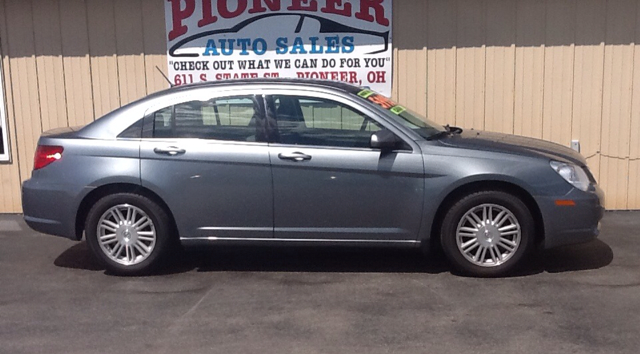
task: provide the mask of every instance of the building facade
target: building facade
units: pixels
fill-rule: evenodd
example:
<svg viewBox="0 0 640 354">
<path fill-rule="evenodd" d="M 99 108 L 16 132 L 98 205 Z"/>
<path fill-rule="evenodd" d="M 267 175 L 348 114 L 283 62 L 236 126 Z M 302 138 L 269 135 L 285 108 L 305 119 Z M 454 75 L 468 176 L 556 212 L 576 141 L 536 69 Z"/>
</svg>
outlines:
<svg viewBox="0 0 640 354">
<path fill-rule="evenodd" d="M 574 139 L 580 141 L 581 151 L 605 192 L 607 209 L 640 209 L 640 46 L 640 0 L 393 0 L 393 66 L 391 93 L 393 98 L 433 120 L 470 129 L 496 131 L 539 138 L 569 146 Z M 167 37 L 164 0 L 0 0 L 0 61 L 2 107 L 0 112 L 3 146 L 0 155 L 0 212 L 21 213 L 20 184 L 30 176 L 37 139 L 41 132 L 58 127 L 84 125 L 118 107 L 169 86 L 155 66 L 167 71 Z"/>
</svg>

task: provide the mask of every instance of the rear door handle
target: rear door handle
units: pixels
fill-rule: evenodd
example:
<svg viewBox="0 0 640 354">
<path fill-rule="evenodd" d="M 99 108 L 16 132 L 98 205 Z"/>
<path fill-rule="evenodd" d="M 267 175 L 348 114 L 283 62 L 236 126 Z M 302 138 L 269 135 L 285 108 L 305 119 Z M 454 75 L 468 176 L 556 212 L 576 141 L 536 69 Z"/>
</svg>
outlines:
<svg viewBox="0 0 640 354">
<path fill-rule="evenodd" d="M 282 153 L 278 154 L 278 157 L 283 160 L 291 160 L 297 162 L 306 161 L 311 160 L 312 157 L 303 153 L 299 152 L 293 152 L 289 153 Z"/>
<path fill-rule="evenodd" d="M 164 147 L 160 148 L 160 147 L 154 149 L 155 154 L 159 154 L 173 156 L 184 154 L 186 150 L 173 146 L 168 146 L 170 147 Z"/>
</svg>

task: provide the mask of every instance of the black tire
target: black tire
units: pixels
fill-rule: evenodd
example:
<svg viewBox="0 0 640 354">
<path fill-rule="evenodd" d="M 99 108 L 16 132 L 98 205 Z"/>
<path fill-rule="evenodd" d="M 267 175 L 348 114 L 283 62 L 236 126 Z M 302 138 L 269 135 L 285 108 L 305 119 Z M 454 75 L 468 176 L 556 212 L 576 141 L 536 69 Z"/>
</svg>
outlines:
<svg viewBox="0 0 640 354">
<path fill-rule="evenodd" d="M 442 222 L 440 238 L 443 250 L 447 258 L 458 271 L 465 275 L 484 277 L 495 277 L 507 275 L 520 266 L 532 248 L 534 237 L 534 221 L 530 211 L 521 199 L 511 194 L 500 191 L 487 190 L 473 193 L 461 198 L 450 207 Z M 500 211 L 505 209 L 511 212 L 512 217 L 508 217 L 509 227 L 520 230 L 518 246 L 511 252 L 495 239 L 495 234 L 490 232 L 499 228 L 491 223 L 485 228 L 484 224 L 475 223 L 478 232 L 476 240 L 477 248 L 472 241 L 473 237 L 462 236 L 459 248 L 457 233 L 458 227 L 472 225 L 465 216 L 473 210 L 480 211 L 483 206 L 497 206 L 504 209 L 489 209 L 494 214 L 486 220 L 496 220 Z M 475 253 L 488 243 L 493 246 L 485 248 L 490 255 L 483 254 L 481 250 L 479 256 Z M 462 250 L 464 243 L 468 241 L 471 245 L 466 250 L 469 254 L 466 256 Z M 514 241 L 517 235 L 507 236 L 508 241 Z M 498 261 L 492 260 L 494 253 Z M 501 253 L 498 258 L 498 249 Z M 489 229 L 492 225 L 495 229 Z"/>
<path fill-rule="evenodd" d="M 87 216 L 85 226 L 85 232 L 87 243 L 93 255 L 109 272 L 119 275 L 145 275 L 157 269 L 166 259 L 174 247 L 174 228 L 166 211 L 161 207 L 151 200 L 141 195 L 129 193 L 118 193 L 103 197 L 94 204 Z M 145 213 L 152 222 L 151 228 L 155 230 L 155 241 L 151 250 L 144 260 L 134 264 L 121 264 L 107 255 L 107 250 L 101 246 L 98 240 L 98 224 L 105 213 L 112 208 L 121 205 L 127 205 L 138 209 Z M 139 253 L 139 258 L 143 257 L 141 252 L 133 251 Z M 120 241 L 114 241 L 115 245 Z M 134 250 L 133 245 L 129 249 Z M 116 232 L 114 234 L 123 235 Z"/>
</svg>

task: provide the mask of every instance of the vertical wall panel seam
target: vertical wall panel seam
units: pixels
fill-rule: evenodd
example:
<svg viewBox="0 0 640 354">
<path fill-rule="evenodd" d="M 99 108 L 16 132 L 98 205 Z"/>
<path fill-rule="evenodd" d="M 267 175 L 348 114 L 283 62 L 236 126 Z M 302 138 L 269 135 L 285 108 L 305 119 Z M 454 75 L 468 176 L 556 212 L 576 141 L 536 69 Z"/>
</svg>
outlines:
<svg viewBox="0 0 640 354">
<path fill-rule="evenodd" d="M 112 1 L 113 13 L 114 35 L 114 42 L 115 58 L 116 76 L 118 91 L 118 106 L 122 106 L 122 90 L 120 86 L 121 85 L 120 74 L 120 70 L 118 56 L 119 56 L 118 51 L 118 38 L 116 26 L 117 26 L 116 15 L 116 6 L 115 1 Z"/>
<path fill-rule="evenodd" d="M 415 67 L 411 68 L 409 67 L 407 58 L 410 54 L 410 50 L 402 51 L 398 50 L 398 62 L 402 59 L 403 63 L 402 67 L 404 68 L 402 71 L 402 76 L 399 75 L 399 81 L 398 98 L 400 102 L 407 102 L 408 100 L 407 95 L 407 91 L 409 91 L 406 86 L 408 76 L 411 69 L 415 70 Z M 401 81 L 404 85 L 399 85 Z M 400 77 L 402 78 L 400 81 Z"/>
<path fill-rule="evenodd" d="M 91 102 L 93 114 L 93 120 L 95 121 L 98 117 L 96 110 L 96 102 L 94 89 L 93 76 L 93 68 L 91 52 L 91 38 L 89 28 L 89 15 L 88 2 L 84 0 L 85 17 L 85 21 L 87 29 L 87 50 L 89 70 L 89 76 L 91 95 L 92 99 Z"/>
<path fill-rule="evenodd" d="M 601 103 L 600 122 L 600 139 L 598 152 L 598 157 L 599 175 L 601 181 L 602 173 L 601 167 L 602 163 L 602 155 L 601 151 L 603 146 L 603 135 L 604 123 L 605 91 L 604 89 L 605 85 L 606 69 L 607 49 L 608 17 L 608 10 L 609 0 L 605 0 L 604 17 L 605 15 L 604 24 L 604 36 L 603 43 L 604 41 L 603 56 L 602 81 L 601 86 L 601 97 L 602 105 Z"/>
<path fill-rule="evenodd" d="M 64 101 L 66 116 L 67 126 L 70 126 L 70 122 L 69 117 L 70 115 L 69 110 L 68 95 L 66 91 L 67 84 L 66 71 L 64 63 L 65 59 L 63 52 L 63 48 L 62 17 L 62 12 L 61 5 L 62 7 L 61 1 L 65 0 L 58 0 L 58 14 L 60 25 L 59 29 L 61 41 L 60 46 L 61 54 L 62 68 L 63 88 L 62 88 L 65 92 L 64 98 L 65 102 Z"/>
<path fill-rule="evenodd" d="M 391 97 L 398 101 L 399 96 L 398 93 L 398 88 L 397 73 L 398 69 L 397 60 L 397 48 L 392 48 L 392 72 L 396 74 L 392 76 Z M 397 8 L 396 3 L 392 3 L 392 23 L 396 23 L 397 16 L 398 12 Z M 393 44 L 393 38 L 391 41 Z M 166 22 L 165 25 L 166 27 Z"/>
<path fill-rule="evenodd" d="M 149 92 L 148 81 L 149 80 L 148 73 L 147 62 L 146 43 L 147 37 L 146 39 L 145 25 L 144 18 L 145 20 L 144 11 L 144 7 L 141 0 L 139 0 L 140 9 L 141 13 L 142 38 L 142 52 L 145 80 L 144 79 L 145 87 L 145 92 L 148 96 Z"/>
<path fill-rule="evenodd" d="M 453 98 L 454 96 L 454 103 L 455 107 L 454 111 L 454 122 L 456 126 L 460 125 L 458 118 L 458 70 L 459 66 L 458 59 L 458 43 L 460 31 L 459 32 L 458 24 L 460 21 L 460 13 L 459 9 L 461 0 L 456 0 L 455 7 L 455 35 L 455 50 L 454 50 L 456 54 L 453 62 L 455 74 L 453 75 L 455 92 Z"/>
<path fill-rule="evenodd" d="M 548 16 L 548 0 L 544 1 L 544 20 L 543 27 L 544 35 L 542 47 L 542 58 L 543 62 L 542 69 L 542 82 L 541 109 L 541 130 L 540 135 L 543 140 L 544 138 L 545 104 L 546 88 L 545 84 L 546 80 L 546 71 L 547 67 L 546 58 L 546 46 L 547 38 Z"/>
<path fill-rule="evenodd" d="M 425 103 L 425 117 L 429 118 L 429 57 L 428 59 L 429 47 L 428 45 L 429 41 L 429 1 L 425 1 L 423 9 L 424 27 L 425 33 L 424 42 L 424 46 L 425 72 L 425 93 L 424 97 Z"/>
<path fill-rule="evenodd" d="M 632 189 L 638 194 L 638 191 L 640 176 L 638 176 L 640 169 L 636 168 L 634 187 L 631 189 L 631 179 L 630 177 L 632 173 L 631 167 L 633 162 L 638 160 L 637 155 L 633 155 L 633 141 L 631 138 L 634 119 L 633 102 L 634 104 L 634 96 L 632 90 L 631 100 L 632 98 L 632 109 L 630 117 L 629 132 L 630 136 L 629 147 L 629 159 L 628 164 L 629 182 L 627 186 L 627 209 L 638 208 L 639 195 L 637 194 L 632 196 Z M 634 57 L 633 61 L 634 71 L 637 64 L 635 56 L 640 54 L 637 50 L 635 50 L 639 37 L 640 23 L 639 19 L 640 13 L 640 5 L 637 4 L 636 15 L 636 21 L 634 31 Z M 632 75 L 632 82 L 636 81 Z M 633 85 L 634 92 L 637 88 Z M 633 202 L 629 200 L 633 197 L 634 198 Z M 638 144 L 637 140 L 635 143 Z"/>
<path fill-rule="evenodd" d="M 573 27 L 574 31 L 573 42 L 573 56 L 571 92 L 571 113 L 569 117 L 570 121 L 570 140 L 574 140 L 573 124 L 574 120 L 575 108 L 575 94 L 576 60 L 577 35 L 578 17 L 578 7 L 577 0 L 574 0 L 574 23 Z M 579 132 L 582 133 L 582 131 Z"/>
<path fill-rule="evenodd" d="M 16 149 L 15 154 L 15 162 L 12 158 L 12 163 L 15 163 L 17 168 L 19 172 L 20 180 L 21 180 L 22 171 L 19 167 L 19 146 L 17 136 L 17 119 L 15 99 L 14 95 L 12 94 L 11 97 L 11 102 L 13 117 L 12 116 L 13 126 L 12 124 L 13 132 L 13 136 L 15 140 L 15 145 Z M 6 75 L 4 75 L 5 82 L 8 78 L 11 87 L 4 85 L 5 88 L 10 88 L 11 92 L 13 93 L 13 82 L 11 67 L 10 52 L 8 43 L 9 37 L 9 27 L 5 25 L 6 27 L 5 32 L 7 35 L 7 46 L 6 50 L 7 60 L 7 66 L 4 70 L 6 71 Z M 5 18 L 3 23 L 7 24 L 6 19 L 6 1 L 4 4 L 4 10 Z M 9 142 L 11 138 L 7 134 Z M 6 117 L 8 122 L 9 117 Z M 7 106 L 9 103 L 7 99 Z M 6 100 L 6 93 L 5 98 Z"/>
<path fill-rule="evenodd" d="M 40 128 L 40 132 L 44 131 L 43 123 L 42 102 L 40 98 L 40 75 L 38 67 L 38 57 L 36 47 L 37 45 L 35 35 L 35 28 L 34 15 L 33 0 L 30 1 L 31 9 L 31 18 L 32 30 L 31 32 L 33 40 L 33 51 L 34 63 L 36 74 L 36 98 L 38 107 Z"/>
<path fill-rule="evenodd" d="M 18 124 L 19 114 L 22 114 L 24 110 L 23 102 L 17 102 L 14 94 L 14 117 L 16 145 L 23 145 L 24 150 L 18 148 L 16 156 L 19 170 L 22 170 L 21 162 L 22 154 L 28 150 L 26 142 L 24 142 L 24 139 L 19 139 L 18 128 Z M 22 73 L 19 63 L 16 66 L 16 71 L 20 74 Z M 22 176 L 28 174 L 28 172 L 21 171 L 20 176 L 22 182 Z M 12 80 L 12 94 L 16 91 Z M 9 33 L 9 26 L 7 23 L 7 33 Z M 20 98 L 22 98 L 22 92 L 20 92 Z M 19 86 L 16 90 L 21 91 Z M 9 44 L 9 37 L 8 39 L 7 39 Z M 20 112 L 18 114 L 18 108 Z"/>
<path fill-rule="evenodd" d="M 488 34 L 487 36 L 488 28 L 488 5 L 487 0 L 483 0 L 483 21 L 484 26 L 483 43 L 480 47 L 484 46 L 483 54 L 484 58 L 483 73 L 483 96 L 482 100 L 483 108 L 482 130 L 485 130 L 486 126 L 486 122 L 487 116 L 486 112 L 488 104 L 487 103 L 487 54 L 487 42 Z M 495 84 L 494 86 L 494 92 L 495 90 Z"/>
<path fill-rule="evenodd" d="M 453 79 L 454 85 L 453 100 L 454 104 L 453 111 L 454 109 L 453 120 L 457 127 L 458 117 L 458 112 L 457 108 L 458 104 L 457 99 L 458 101 L 458 79 L 457 75 L 458 71 L 457 69 L 458 61 L 457 63 L 458 51 L 458 37 L 459 33 L 458 29 L 459 15 L 458 9 L 460 5 L 460 0 L 456 0 L 455 4 L 455 22 L 454 26 L 455 30 L 455 43 L 453 48 L 454 58 L 453 62 L 455 66 L 455 70 L 453 70 Z"/>
<path fill-rule="evenodd" d="M 578 11 L 577 4 L 577 0 L 574 0 L 573 3 L 574 18 L 574 22 L 572 27 L 573 31 L 573 49 L 571 52 L 571 59 L 572 67 L 570 72 L 572 76 L 571 85 L 569 86 L 570 90 L 570 103 L 569 108 L 570 110 L 568 120 L 569 118 L 569 146 L 572 139 L 572 129 L 574 109 L 575 88 L 575 79 L 576 57 L 576 51 L 577 29 L 577 15 Z"/>
<path fill-rule="evenodd" d="M 515 134 L 516 122 L 516 116 L 517 96 L 516 92 L 517 88 L 517 73 L 518 51 L 518 15 L 519 1 L 517 1 L 515 5 L 514 14 L 514 24 L 515 28 L 514 39 L 514 51 L 513 74 L 513 89 L 512 94 L 513 98 L 512 111 L 512 134 Z"/>
<path fill-rule="evenodd" d="M 631 129 L 633 118 L 633 93 L 635 88 L 634 85 L 635 80 L 633 79 L 635 74 L 635 57 L 637 52 L 636 49 L 636 37 L 637 33 L 636 29 L 638 25 L 638 10 L 640 6 L 638 6 L 638 1 L 635 2 L 636 7 L 635 12 L 635 21 L 634 36 L 633 40 L 631 44 L 632 48 L 632 55 L 631 64 L 632 62 L 631 75 L 630 100 L 629 115 L 628 120 L 629 118 L 628 141 L 629 143 L 627 147 L 626 158 L 627 169 L 626 184 L 627 188 L 626 189 L 627 198 L 625 198 L 625 204 L 624 208 L 629 209 L 630 178 L 631 168 L 631 154 L 632 134 Z"/>
</svg>

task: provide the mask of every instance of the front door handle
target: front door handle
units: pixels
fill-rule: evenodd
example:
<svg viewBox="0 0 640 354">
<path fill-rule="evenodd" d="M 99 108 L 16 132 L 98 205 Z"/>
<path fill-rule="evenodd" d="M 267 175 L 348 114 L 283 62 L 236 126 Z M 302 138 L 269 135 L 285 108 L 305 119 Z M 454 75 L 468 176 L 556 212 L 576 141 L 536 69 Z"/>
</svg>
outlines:
<svg viewBox="0 0 640 354">
<path fill-rule="evenodd" d="M 278 157 L 283 160 L 291 160 L 297 162 L 306 161 L 311 160 L 312 157 L 303 153 L 299 152 L 293 152 L 289 153 L 282 153 L 278 154 Z"/>
<path fill-rule="evenodd" d="M 184 154 L 186 150 L 173 146 L 169 146 L 169 147 L 156 148 L 154 149 L 154 153 L 159 154 L 173 156 Z"/>
</svg>

